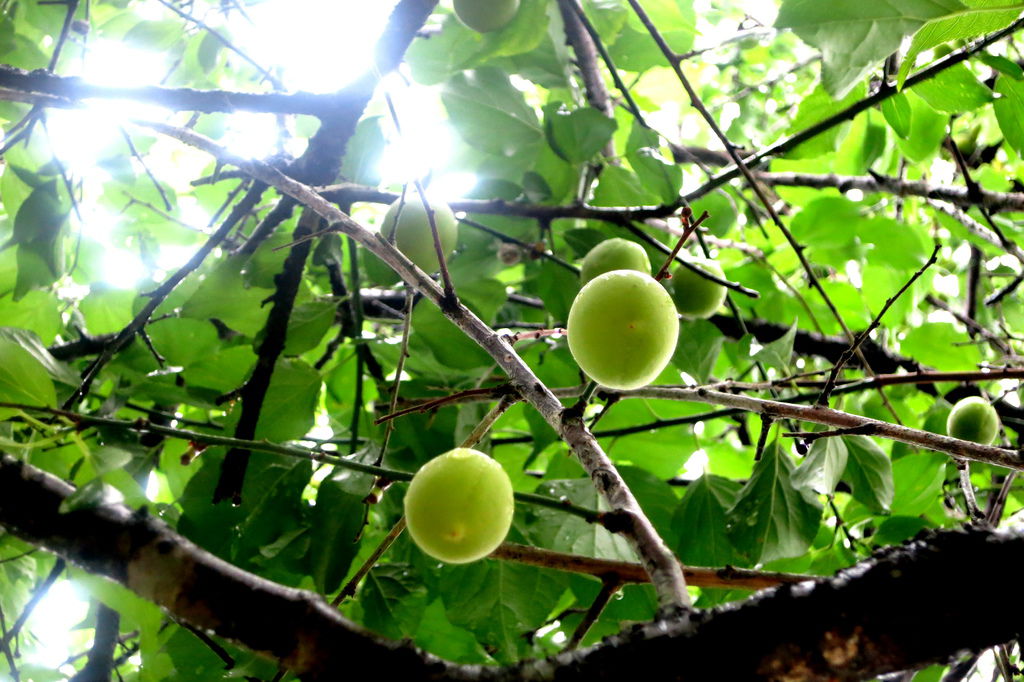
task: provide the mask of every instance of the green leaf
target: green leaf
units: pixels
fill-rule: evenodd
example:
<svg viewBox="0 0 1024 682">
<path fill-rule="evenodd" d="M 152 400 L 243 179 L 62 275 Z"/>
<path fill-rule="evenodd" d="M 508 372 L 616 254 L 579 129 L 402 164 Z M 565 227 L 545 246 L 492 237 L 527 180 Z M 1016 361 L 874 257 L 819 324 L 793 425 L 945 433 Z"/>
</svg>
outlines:
<svg viewBox="0 0 1024 682">
<path fill-rule="evenodd" d="M 765 344 L 755 353 L 751 356 L 753 360 L 759 361 L 784 373 L 789 369 L 793 353 L 793 347 L 798 326 L 796 320 L 781 337 Z"/>
<path fill-rule="evenodd" d="M 561 103 L 554 103 L 545 108 L 545 130 L 549 144 L 560 157 L 572 163 L 580 163 L 588 160 L 600 151 L 611 137 L 617 126 L 614 119 L 609 118 L 595 109 L 589 107 L 570 110 Z"/>
<path fill-rule="evenodd" d="M 875 217 L 858 220 L 854 230 L 863 244 L 869 244 L 873 247 L 866 253 L 869 264 L 889 267 L 909 274 L 916 270 L 926 262 L 929 252 L 922 234 L 911 224 L 886 217 Z"/>
<path fill-rule="evenodd" d="M 830 0 L 824 3 L 817 0 L 784 0 L 776 22 L 778 28 L 791 28 L 804 41 L 821 49 L 823 57 L 822 82 L 828 92 L 835 97 L 842 97 L 876 65 L 898 49 L 903 39 L 916 31 L 927 22 L 965 9 L 964 5 L 954 0 L 902 0 L 898 2 L 864 2 L 860 0 Z"/>
<path fill-rule="evenodd" d="M 680 333 L 673 359 L 673 365 L 692 376 L 697 382 L 706 383 L 710 377 L 725 339 L 721 331 L 707 320 L 685 320 L 680 322 Z"/>
<path fill-rule="evenodd" d="M 272 293 L 272 289 L 247 286 L 243 273 L 247 260 L 243 257 L 233 256 L 216 264 L 204 277 L 198 287 L 183 305 L 181 313 L 183 317 L 199 319 L 218 319 L 230 328 L 253 338 L 263 326 L 269 309 L 262 304 Z M 223 292 L 231 292 L 231 296 L 225 296 Z"/>
<path fill-rule="evenodd" d="M 906 138 L 897 140 L 900 149 L 911 161 L 921 162 L 935 155 L 947 133 L 948 117 L 936 111 L 910 90 L 906 95 L 912 111 L 910 131 Z"/>
<path fill-rule="evenodd" d="M 993 99 L 992 91 L 978 80 L 965 64 L 961 63 L 946 69 L 933 77 L 914 86 L 913 92 L 922 98 L 935 110 L 948 113 L 961 113 L 978 109 Z"/>
<path fill-rule="evenodd" d="M 513 20 L 502 29 L 481 35 L 477 33 L 471 37 L 479 37 L 481 44 L 479 49 L 463 64 L 463 68 L 474 66 L 495 58 L 512 56 L 529 52 L 538 46 L 545 36 L 548 21 L 546 0 L 521 0 L 520 6 Z M 464 29 L 470 33 L 475 33 L 468 29 Z"/>
<path fill-rule="evenodd" d="M 441 96 L 455 129 L 466 142 L 476 148 L 498 156 L 509 157 L 518 154 L 539 144 L 543 137 L 543 130 L 535 112 L 525 101 L 523 94 L 512 85 L 505 73 L 494 68 L 484 68 L 456 74 L 444 85 Z"/>
<path fill-rule="evenodd" d="M 1024 158 L 1024 120 L 1019 113 L 1024 110 L 1024 82 L 1001 75 L 997 80 L 995 89 L 999 97 L 994 103 L 993 108 L 1001 130 L 1008 145 L 1014 149 L 1019 157 Z"/>
<path fill-rule="evenodd" d="M 301 437 L 313 426 L 314 416 L 322 382 L 319 372 L 305 362 L 295 359 L 282 359 L 276 364 L 262 407 L 256 431 L 256 439 L 264 438 L 273 442 L 279 442 Z"/>
<path fill-rule="evenodd" d="M 45 366 L 18 343 L 7 338 L 0 337 L 0 402 L 5 402 L 39 406 L 56 406 L 56 393 L 52 382 Z M 12 414 L 14 410 L 0 407 L 0 418 Z"/>
<path fill-rule="evenodd" d="M 892 463 L 892 472 L 894 484 L 894 491 L 891 510 L 894 515 L 915 516 L 924 512 L 937 501 L 945 476 L 946 464 L 950 461 L 948 456 L 935 453 L 924 453 L 905 456 Z"/>
<path fill-rule="evenodd" d="M 530 521 L 530 536 L 533 542 L 542 547 L 563 552 L 608 559 L 632 560 L 633 552 L 622 537 L 611 533 L 598 524 L 591 524 L 578 517 L 543 508 L 529 508 L 526 512 Z M 593 509 L 603 509 L 603 503 L 589 479 L 567 479 L 544 482 L 536 491 L 540 494 L 567 500 L 575 505 Z"/>
<path fill-rule="evenodd" d="M 57 360 L 42 343 L 37 334 L 29 330 L 12 327 L 0 327 L 0 339 L 12 341 L 31 354 L 47 371 L 53 379 L 69 385 L 76 386 L 80 383 L 79 377 L 64 363 Z"/>
<path fill-rule="evenodd" d="M 866 85 L 857 83 L 843 98 L 836 100 L 820 85 L 808 96 L 802 98 L 796 113 L 787 132 L 792 135 L 801 132 L 841 111 L 862 98 L 866 92 Z M 800 159 L 815 158 L 836 150 L 843 136 L 847 124 L 841 124 L 832 127 L 795 147 L 786 154 L 787 158 Z"/>
<path fill-rule="evenodd" d="M 910 104 L 905 95 L 898 93 L 882 101 L 880 107 L 884 117 L 889 125 L 898 136 L 905 139 L 909 136 L 911 127 L 912 111 Z"/>
<path fill-rule="evenodd" d="M 354 134 L 347 144 L 341 168 L 341 175 L 351 182 L 372 186 L 380 184 L 380 172 L 379 167 L 384 151 L 386 141 L 382 127 L 382 116 L 369 116 L 358 123 Z"/>
<path fill-rule="evenodd" d="M 383 636 L 398 640 L 413 635 L 418 629 L 429 600 L 427 589 L 423 584 L 422 578 L 410 564 L 382 564 L 374 567 L 367 575 L 360 593 L 360 600 L 366 615 L 366 625 Z"/>
<path fill-rule="evenodd" d="M 547 617 L 551 606 L 565 589 L 565 580 L 561 575 L 552 571 L 504 561 L 485 560 L 448 568 L 443 571 L 439 588 L 447 616 L 451 623 L 474 633 L 482 643 L 494 648 L 493 656 L 501 662 L 512 662 L 525 651 L 526 643 L 522 635 L 542 625 Z"/>
<path fill-rule="evenodd" d="M 814 441 L 808 454 L 796 471 L 794 477 L 794 482 L 798 487 L 811 489 L 822 494 L 831 494 L 842 476 L 848 462 L 848 448 L 841 438 L 827 437 Z"/>
<path fill-rule="evenodd" d="M 206 321 L 184 318 L 170 318 L 152 323 L 146 327 L 155 348 L 166 360 L 169 365 L 183 367 L 187 367 L 208 358 L 216 353 L 220 345 L 215 326 Z"/>
<path fill-rule="evenodd" d="M 690 0 L 645 0 L 643 6 L 654 25 L 658 27 L 664 39 L 675 53 L 684 53 L 692 49 L 697 32 L 696 27 L 696 14 Z M 668 65 L 663 54 L 646 29 L 634 14 L 630 11 L 626 24 L 609 50 L 617 67 L 628 71 L 641 72 L 655 67 Z"/>
<path fill-rule="evenodd" d="M 734 499 L 738 487 L 732 481 L 706 474 L 689 485 L 685 496 L 677 508 L 672 523 L 676 554 L 684 564 L 698 566 L 724 566 L 737 563 L 738 557 L 726 531 L 728 507 Z M 727 503 L 723 501 L 713 488 L 732 493 Z"/>
<path fill-rule="evenodd" d="M 1004 0 L 964 0 L 966 8 L 948 17 L 931 20 L 915 34 L 900 67 L 896 83 L 901 88 L 914 65 L 917 57 L 920 53 L 941 44 L 961 39 L 969 38 L 996 31 L 1013 22 L 1024 8 L 1024 3 L 1015 3 Z"/>
<path fill-rule="evenodd" d="M 911 329 L 900 343 L 901 352 L 915 358 L 918 362 L 936 369 L 952 371 L 956 368 L 973 366 L 981 360 L 981 355 L 977 346 L 969 344 L 965 346 L 969 339 L 968 335 L 951 323 L 937 322 L 927 322 L 919 326 Z"/>
<path fill-rule="evenodd" d="M 287 355 L 298 355 L 316 347 L 333 324 L 338 304 L 332 301 L 323 301 L 313 301 L 295 306 L 289 319 L 285 348 L 283 352 Z"/>
<path fill-rule="evenodd" d="M 868 436 L 843 436 L 849 455 L 843 475 L 850 485 L 854 499 L 860 502 L 877 514 L 887 514 L 893 502 L 894 484 L 892 462 L 886 453 Z"/>
<path fill-rule="evenodd" d="M 417 645 L 447 660 L 462 663 L 493 663 L 493 659 L 486 653 L 477 638 L 470 631 L 453 625 L 446 615 L 442 600 L 438 597 L 422 613 L 419 629 L 414 640 Z"/>
<path fill-rule="evenodd" d="M 423 300 L 415 305 L 412 316 L 412 326 L 415 331 L 410 344 L 427 348 L 441 365 L 462 370 L 467 370 L 491 364 L 493 360 L 482 348 L 463 334 L 431 301 Z"/>
<path fill-rule="evenodd" d="M 312 516 L 310 555 L 311 573 L 319 593 L 332 594 L 339 589 L 359 549 L 359 542 L 368 509 L 364 499 L 374 484 L 372 476 L 338 468 L 336 473 L 320 483 Z"/>
<path fill-rule="evenodd" d="M 628 138 L 626 158 L 644 186 L 654 190 L 663 204 L 670 204 L 678 201 L 682 180 L 682 168 L 677 164 L 664 158 L 660 150 L 661 139 L 658 134 L 634 121 Z"/>
<path fill-rule="evenodd" d="M 983 52 L 976 56 L 978 60 L 1002 74 L 1019 81 L 1024 79 L 1024 68 L 1012 61 L 1004 57 Z"/>
<path fill-rule="evenodd" d="M 750 478 L 739 494 L 735 503 L 727 513 L 731 524 L 730 535 L 735 546 L 748 555 L 753 562 L 764 562 L 800 555 L 808 549 L 817 532 L 823 507 L 814 494 L 806 488 L 799 487 L 794 478 L 794 466 L 789 457 L 775 442 L 765 449 L 761 459 L 755 466 Z"/>
</svg>

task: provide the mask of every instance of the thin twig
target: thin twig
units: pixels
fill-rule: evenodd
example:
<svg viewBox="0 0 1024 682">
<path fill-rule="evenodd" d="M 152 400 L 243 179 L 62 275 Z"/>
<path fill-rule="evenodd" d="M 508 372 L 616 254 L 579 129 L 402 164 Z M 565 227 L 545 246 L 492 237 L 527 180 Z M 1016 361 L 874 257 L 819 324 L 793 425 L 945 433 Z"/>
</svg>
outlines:
<svg viewBox="0 0 1024 682">
<path fill-rule="evenodd" d="M 833 367 L 817 401 L 818 405 L 827 405 L 831 393 L 835 387 L 835 383 L 839 373 L 847 363 L 858 351 L 860 347 L 874 329 L 878 327 L 882 318 L 889 309 L 910 286 L 919 279 L 921 275 L 935 263 L 941 246 L 936 244 L 930 257 L 893 296 L 889 298 L 867 328 L 857 335 L 850 348 L 842 354 Z"/>
</svg>

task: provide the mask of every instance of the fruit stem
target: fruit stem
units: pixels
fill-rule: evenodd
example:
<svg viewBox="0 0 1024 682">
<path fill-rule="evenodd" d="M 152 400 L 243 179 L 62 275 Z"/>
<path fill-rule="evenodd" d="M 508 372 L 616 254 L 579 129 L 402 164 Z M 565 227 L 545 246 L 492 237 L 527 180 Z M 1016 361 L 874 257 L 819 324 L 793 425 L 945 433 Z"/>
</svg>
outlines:
<svg viewBox="0 0 1024 682">
<path fill-rule="evenodd" d="M 596 392 L 598 385 L 596 381 L 591 380 L 584 389 L 580 397 L 574 405 L 563 412 L 563 420 L 578 418 L 582 418 L 585 409 Z"/>
<path fill-rule="evenodd" d="M 655 280 L 660 281 L 671 277 L 669 270 L 682 247 L 689 238 L 700 225 L 709 217 L 709 213 L 705 210 L 695 221 L 691 222 L 692 210 L 688 207 L 684 207 L 681 216 L 684 226 L 684 231 L 668 256 L 664 263 L 655 275 Z"/>
</svg>

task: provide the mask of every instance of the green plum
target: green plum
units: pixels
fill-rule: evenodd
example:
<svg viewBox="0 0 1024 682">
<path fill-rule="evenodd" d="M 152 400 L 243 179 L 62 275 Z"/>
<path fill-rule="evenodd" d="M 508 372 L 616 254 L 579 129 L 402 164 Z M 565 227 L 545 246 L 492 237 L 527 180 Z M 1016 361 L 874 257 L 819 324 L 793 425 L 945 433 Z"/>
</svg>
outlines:
<svg viewBox="0 0 1024 682">
<path fill-rule="evenodd" d="M 651 267 L 647 253 L 639 244 L 622 238 L 612 238 L 599 243 L 588 252 L 583 261 L 581 271 L 581 284 L 586 284 L 596 276 L 612 270 L 636 270 L 650 275 Z"/>
<path fill-rule="evenodd" d="M 998 434 L 1001 425 L 999 417 L 996 411 L 988 401 L 978 396 L 972 396 L 958 401 L 953 407 L 947 419 L 947 432 L 950 436 L 987 445 L 992 443 Z"/>
<path fill-rule="evenodd" d="M 384 217 L 381 232 L 389 240 L 393 239 L 396 247 L 421 269 L 429 273 L 435 272 L 440 268 L 427 212 L 418 194 L 412 192 L 407 194 L 403 205 L 401 198 L 392 203 Z M 434 218 L 443 252 L 448 256 L 454 249 L 457 237 L 457 222 L 453 213 L 445 203 L 432 199 L 428 199 Z"/>
<path fill-rule="evenodd" d="M 702 319 L 712 316 L 725 301 L 727 291 L 725 287 L 699 275 L 683 265 L 678 265 L 671 278 L 672 295 L 678 310 L 685 318 Z M 717 261 L 705 258 L 687 257 L 687 262 L 721 279 L 725 279 L 724 273 Z"/>
<path fill-rule="evenodd" d="M 514 507 L 513 491 L 510 479 L 500 464 L 480 451 L 466 448 L 456 448 L 433 459 L 420 468 L 411 481 L 404 502 L 407 527 L 414 542 L 425 553 L 443 562 L 458 564 L 471 562 L 486 557 L 502 543 L 511 525 Z"/>
<path fill-rule="evenodd" d="M 481 33 L 495 31 L 505 27 L 515 16 L 519 8 L 520 0 L 454 0 L 454 11 L 459 20 L 469 28 Z"/>
<path fill-rule="evenodd" d="M 626 390 L 641 387 L 653 381 L 667 365 L 675 349 L 678 338 L 679 320 L 672 299 L 663 287 L 650 275 L 632 270 L 615 270 L 597 276 L 583 287 L 574 300 L 568 317 L 567 332 L 569 349 L 580 368 L 595 381 L 609 388 Z"/>
</svg>

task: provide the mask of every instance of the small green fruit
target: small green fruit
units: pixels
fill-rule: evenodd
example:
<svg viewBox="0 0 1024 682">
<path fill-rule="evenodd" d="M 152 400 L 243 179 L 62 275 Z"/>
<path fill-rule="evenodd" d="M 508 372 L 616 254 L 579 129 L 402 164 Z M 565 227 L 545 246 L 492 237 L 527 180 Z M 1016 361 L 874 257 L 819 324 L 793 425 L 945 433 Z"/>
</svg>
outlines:
<svg viewBox="0 0 1024 682">
<path fill-rule="evenodd" d="M 671 279 L 672 295 L 678 310 L 684 317 L 695 319 L 704 319 L 713 315 L 726 299 L 727 291 L 725 287 L 699 275 L 683 265 L 679 265 L 674 271 Z M 724 273 L 717 261 L 703 258 L 687 258 L 688 262 L 721 279 L 725 279 Z"/>
<path fill-rule="evenodd" d="M 421 269 L 429 273 L 436 272 L 440 267 L 426 210 L 418 194 L 414 192 L 407 194 L 403 205 L 401 198 L 397 200 L 389 207 L 382 224 L 381 232 L 389 240 L 393 239 L 396 247 Z M 450 208 L 443 202 L 429 199 L 443 252 L 447 256 L 454 250 L 457 236 L 457 222 Z"/>
<path fill-rule="evenodd" d="M 569 349 L 580 368 L 595 381 L 608 388 L 625 390 L 642 387 L 653 381 L 667 365 L 676 347 L 679 329 L 678 317 L 671 298 L 662 286 L 650 275 L 632 270 L 616 270 L 599 275 L 583 287 L 572 304 L 567 323 L 567 332 Z"/>
<path fill-rule="evenodd" d="M 986 445 L 991 444 L 998 434 L 1001 424 L 997 412 L 987 400 L 977 396 L 973 396 L 961 400 L 954 405 L 947 419 L 947 434 L 953 437 Z"/>
<path fill-rule="evenodd" d="M 514 507 L 513 491 L 509 477 L 499 463 L 481 452 L 466 448 L 456 448 L 429 461 L 414 476 L 405 497 L 404 505 L 407 527 L 416 545 L 427 554 L 441 561 L 455 564 L 472 562 L 487 556 L 502 543 L 511 525 Z"/>
<path fill-rule="evenodd" d="M 520 0 L 454 0 L 454 11 L 459 20 L 469 28 L 481 33 L 496 31 L 506 26 L 515 16 L 519 8 Z"/>
<path fill-rule="evenodd" d="M 649 275 L 651 271 L 650 261 L 645 250 L 637 243 L 621 238 L 613 238 L 600 242 L 588 252 L 583 261 L 581 271 L 581 283 L 586 284 L 598 275 L 614 270 L 635 270 Z"/>
</svg>

